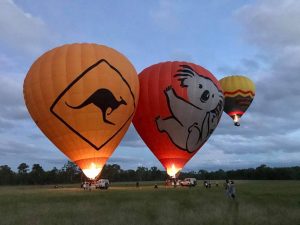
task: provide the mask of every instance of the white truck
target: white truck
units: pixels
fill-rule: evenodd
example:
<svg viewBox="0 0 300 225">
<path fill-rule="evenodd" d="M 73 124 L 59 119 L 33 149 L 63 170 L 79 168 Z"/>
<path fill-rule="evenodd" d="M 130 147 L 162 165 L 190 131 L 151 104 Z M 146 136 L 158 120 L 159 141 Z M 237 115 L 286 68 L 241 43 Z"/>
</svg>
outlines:
<svg viewBox="0 0 300 225">
<path fill-rule="evenodd" d="M 180 185 L 183 186 L 196 186 L 197 185 L 197 181 L 196 178 L 185 178 L 184 180 L 180 182 Z"/>
<path fill-rule="evenodd" d="M 98 189 L 98 188 L 101 189 L 108 189 L 109 185 L 109 180 L 107 179 L 101 179 L 97 181 L 95 185 L 95 188 Z"/>
</svg>

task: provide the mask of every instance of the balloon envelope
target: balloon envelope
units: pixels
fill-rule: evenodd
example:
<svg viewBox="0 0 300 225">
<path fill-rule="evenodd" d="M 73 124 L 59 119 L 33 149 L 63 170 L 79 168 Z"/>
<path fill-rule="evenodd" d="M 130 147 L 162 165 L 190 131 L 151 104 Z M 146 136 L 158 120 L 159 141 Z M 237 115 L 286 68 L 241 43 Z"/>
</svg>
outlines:
<svg viewBox="0 0 300 225">
<path fill-rule="evenodd" d="M 235 76 L 229 76 L 225 77 L 220 80 L 220 83 L 224 92 L 225 100 L 224 111 L 233 119 L 236 126 L 240 126 L 239 120 L 246 111 L 252 102 L 254 98 L 255 94 L 255 86 L 253 82 L 248 78 L 244 76 L 241 76 L 237 75 Z"/>
<path fill-rule="evenodd" d="M 140 86 L 140 96 L 137 111 L 133 120 L 134 125 L 139 134 L 150 149 L 163 165 L 170 176 L 174 176 L 191 158 L 201 147 L 205 143 L 216 127 L 222 114 L 223 108 L 223 95 L 221 87 L 216 78 L 207 70 L 195 64 L 184 62 L 164 62 L 149 67 L 145 69 L 139 74 Z"/>
<path fill-rule="evenodd" d="M 115 50 L 105 46 L 93 44 L 67 44 L 47 52 L 36 60 L 31 67 L 24 81 L 24 96 L 26 105 L 31 116 L 41 130 L 64 154 L 77 164 L 89 178 L 95 178 L 100 172 L 105 163 L 118 145 L 128 128 L 130 124 L 137 106 L 139 91 L 139 86 L 137 74 L 134 68 L 127 58 Z"/>
</svg>

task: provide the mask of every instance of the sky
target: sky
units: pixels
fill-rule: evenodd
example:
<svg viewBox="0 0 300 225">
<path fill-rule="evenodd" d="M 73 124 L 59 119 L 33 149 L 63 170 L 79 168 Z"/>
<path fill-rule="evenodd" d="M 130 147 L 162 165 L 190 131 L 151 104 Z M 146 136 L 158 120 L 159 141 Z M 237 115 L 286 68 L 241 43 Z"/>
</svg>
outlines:
<svg viewBox="0 0 300 225">
<path fill-rule="evenodd" d="M 55 47 L 68 43 L 95 43 L 109 46 L 124 54 L 132 63 L 138 72 L 149 66 L 159 62 L 180 60 L 195 63 L 204 67 L 213 73 L 217 79 L 234 74 L 242 74 L 253 80 L 256 86 L 256 96 L 251 106 L 242 118 L 240 127 L 233 126 L 230 117 L 223 113 L 220 123 L 207 142 L 185 166 L 184 171 L 205 169 L 209 170 L 257 167 L 262 164 L 274 167 L 300 166 L 300 0 L 262 0 L 258 1 L 234 0 L 209 0 L 157 0 L 149 1 L 129 0 L 125 1 L 119 0 L 110 1 L 60 0 L 43 1 L 35 0 L 0 0 L 0 165 L 9 165 L 14 171 L 22 161 L 28 164 L 39 163 L 46 169 L 59 168 L 68 160 L 42 133 L 35 125 L 26 109 L 23 98 L 23 81 L 32 63 L 45 52 Z M 134 169 L 139 166 L 163 168 L 159 162 L 131 126 L 124 138 L 107 163 L 118 163 L 124 169 Z"/>
</svg>

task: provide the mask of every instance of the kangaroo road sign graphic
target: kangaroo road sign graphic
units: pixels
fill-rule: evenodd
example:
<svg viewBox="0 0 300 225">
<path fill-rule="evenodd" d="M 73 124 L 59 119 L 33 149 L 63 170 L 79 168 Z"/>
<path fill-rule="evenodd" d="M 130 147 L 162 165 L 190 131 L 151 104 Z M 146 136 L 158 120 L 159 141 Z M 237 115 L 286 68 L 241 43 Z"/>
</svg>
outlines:
<svg viewBox="0 0 300 225">
<path fill-rule="evenodd" d="M 117 135 L 130 120 L 134 114 L 135 108 L 135 97 L 129 84 L 117 68 L 103 58 L 82 72 L 77 78 L 70 83 L 56 99 L 50 108 L 51 113 L 55 116 L 80 138 L 97 150 L 99 150 Z M 77 121 L 86 121 L 80 123 Z M 123 115 L 129 115 L 128 117 Z"/>
</svg>

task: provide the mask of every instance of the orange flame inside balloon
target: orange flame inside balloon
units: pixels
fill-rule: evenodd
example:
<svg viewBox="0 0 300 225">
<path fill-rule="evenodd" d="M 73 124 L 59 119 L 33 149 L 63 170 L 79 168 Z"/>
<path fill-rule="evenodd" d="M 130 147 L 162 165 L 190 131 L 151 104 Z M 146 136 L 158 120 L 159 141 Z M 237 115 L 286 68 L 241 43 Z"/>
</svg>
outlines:
<svg viewBox="0 0 300 225">
<path fill-rule="evenodd" d="M 167 174 L 173 178 L 175 178 L 177 173 L 183 168 L 176 168 L 176 167 L 173 163 L 172 166 L 167 168 Z"/>
<path fill-rule="evenodd" d="M 240 126 L 239 119 L 240 121 L 240 117 L 239 116 L 235 114 L 233 119 L 235 126 Z"/>
<path fill-rule="evenodd" d="M 98 165 L 94 164 L 96 163 L 91 163 L 89 168 L 83 169 L 82 170 L 85 175 L 90 179 L 95 179 L 100 173 L 102 169 L 102 166 Z"/>
<path fill-rule="evenodd" d="M 239 118 L 238 115 L 234 115 L 234 119 L 233 119 L 235 123 L 238 122 L 239 122 Z"/>
</svg>

